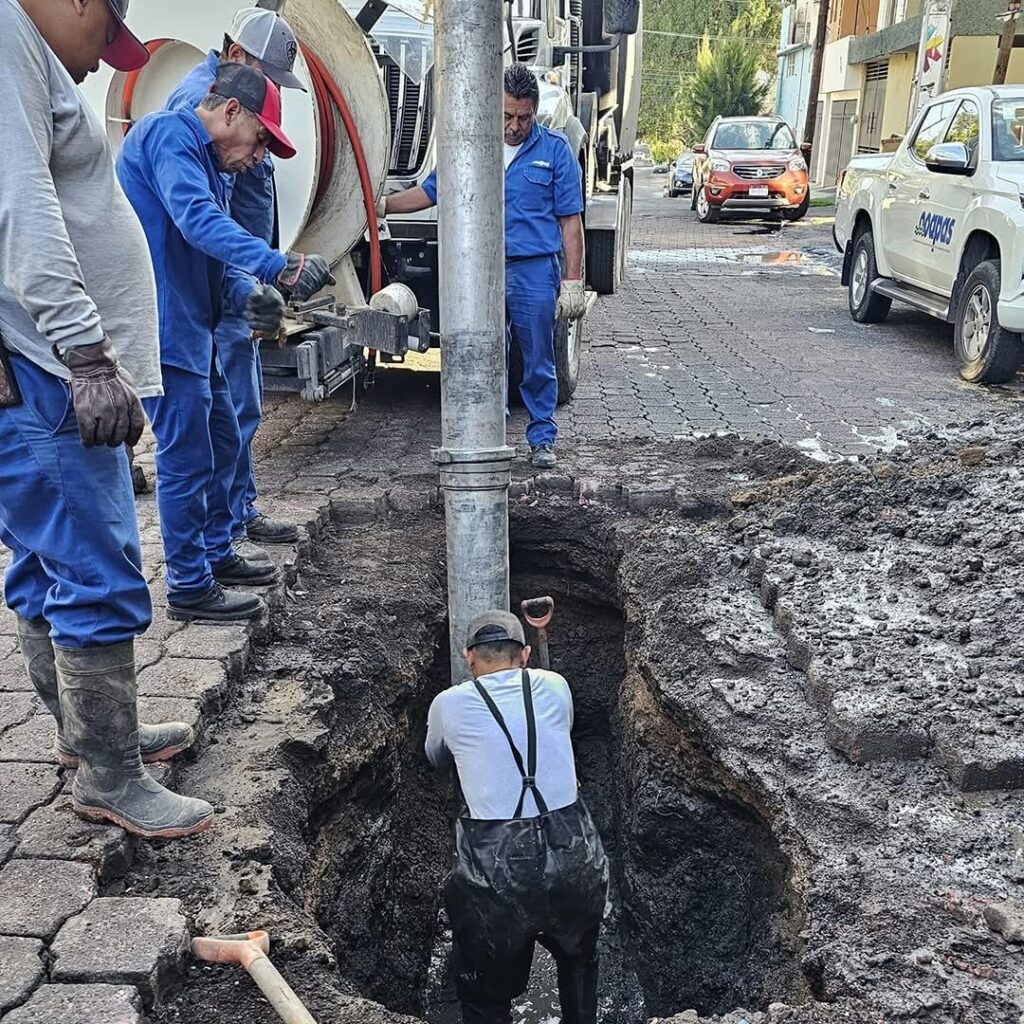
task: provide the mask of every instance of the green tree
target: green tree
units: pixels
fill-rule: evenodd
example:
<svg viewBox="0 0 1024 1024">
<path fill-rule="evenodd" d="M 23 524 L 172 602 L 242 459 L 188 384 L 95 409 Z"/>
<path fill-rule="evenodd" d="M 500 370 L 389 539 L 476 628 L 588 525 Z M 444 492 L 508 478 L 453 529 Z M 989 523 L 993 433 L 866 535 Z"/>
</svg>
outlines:
<svg viewBox="0 0 1024 1024">
<path fill-rule="evenodd" d="M 735 116 L 754 115 L 761 111 L 769 86 L 763 71 L 761 57 L 743 37 L 731 36 L 719 40 L 713 49 L 708 37 L 703 38 L 697 54 L 693 73 L 687 81 L 682 93 L 681 106 L 683 135 L 691 141 L 702 138 L 715 116 Z"/>
</svg>

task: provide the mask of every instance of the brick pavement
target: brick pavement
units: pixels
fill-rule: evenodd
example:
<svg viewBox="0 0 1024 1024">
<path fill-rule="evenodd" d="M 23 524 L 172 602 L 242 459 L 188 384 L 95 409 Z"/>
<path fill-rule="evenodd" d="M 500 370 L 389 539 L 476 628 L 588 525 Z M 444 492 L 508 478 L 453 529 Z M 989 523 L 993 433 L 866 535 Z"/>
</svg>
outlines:
<svg viewBox="0 0 1024 1024">
<path fill-rule="evenodd" d="M 787 225 L 780 234 L 749 225 L 699 226 L 684 202 L 661 199 L 650 180 L 640 182 L 630 278 L 619 297 L 599 303 L 589 321 L 584 378 L 575 400 L 560 412 L 571 474 L 586 464 L 586 439 L 666 438 L 725 430 L 795 442 L 830 454 L 867 452 L 898 443 L 907 428 L 986 416 L 1021 397 L 1018 387 L 982 390 L 958 383 L 946 328 L 915 314 L 897 312 L 889 324 L 865 329 L 849 322 L 828 244 L 828 224 Z M 135 844 L 118 829 L 88 824 L 74 817 L 67 798 L 68 772 L 58 768 L 52 750 L 52 724 L 32 693 L 15 643 L 13 615 L 0 609 L 0 1018 L 11 1024 L 133 1024 L 181 964 L 185 927 L 177 903 L 138 896 L 111 902 L 103 897 L 129 869 Z M 272 550 L 286 580 L 267 594 L 272 617 L 319 527 L 331 514 L 350 521 L 373 518 L 384 508 L 413 519 L 437 477 L 427 455 L 438 437 L 436 373 L 381 372 L 377 389 L 350 417 L 347 398 L 315 407 L 291 400 L 271 400 L 256 448 L 265 507 L 304 524 L 308 532 L 297 547 Z M 230 699 L 264 623 L 250 627 L 184 625 L 168 621 L 163 607 L 161 546 L 153 496 L 138 500 L 144 560 L 156 607 L 153 627 L 138 643 L 140 710 L 151 719 L 177 717 L 196 724 L 201 757 L 211 719 Z M 516 411 L 509 438 L 522 448 L 523 413 Z M 174 765 L 159 768 L 161 779 L 175 784 Z M 636 502 L 661 501 L 656 484 Z M 151 451 L 138 458 L 152 476 Z M 115 950 L 117 967 L 96 953 Z M 801 258 L 772 254 L 797 250 Z"/>
</svg>

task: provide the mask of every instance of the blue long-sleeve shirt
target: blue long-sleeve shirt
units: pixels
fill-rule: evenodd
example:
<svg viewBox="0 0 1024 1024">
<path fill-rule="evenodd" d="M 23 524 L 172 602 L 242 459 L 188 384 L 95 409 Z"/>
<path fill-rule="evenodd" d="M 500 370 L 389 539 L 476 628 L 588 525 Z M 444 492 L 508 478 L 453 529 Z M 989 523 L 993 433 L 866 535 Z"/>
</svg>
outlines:
<svg viewBox="0 0 1024 1024">
<path fill-rule="evenodd" d="M 273 237 L 274 225 L 274 162 L 268 151 L 261 163 L 246 172 L 230 176 L 228 183 L 229 197 L 229 210 L 233 219 L 249 233 L 270 243 Z M 165 104 L 164 110 L 175 110 L 185 108 L 195 109 L 208 93 L 215 79 L 220 58 L 216 51 L 211 50 L 205 59 L 194 68 L 171 93 Z"/>
<path fill-rule="evenodd" d="M 118 178 L 146 233 L 156 277 L 162 363 L 199 374 L 208 375 L 213 357 L 213 332 L 224 308 L 239 313 L 254 285 L 249 274 L 267 283 L 276 280 L 286 264 L 285 256 L 240 227 L 228 213 L 227 185 L 209 135 L 193 109 L 154 112 L 141 119 L 128 134 L 117 159 Z"/>
</svg>

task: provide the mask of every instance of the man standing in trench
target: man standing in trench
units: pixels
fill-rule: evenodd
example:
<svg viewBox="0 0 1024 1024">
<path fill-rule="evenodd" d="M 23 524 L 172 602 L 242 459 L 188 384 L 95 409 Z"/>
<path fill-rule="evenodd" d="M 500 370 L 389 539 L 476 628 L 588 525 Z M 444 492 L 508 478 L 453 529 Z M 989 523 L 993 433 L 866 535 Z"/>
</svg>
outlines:
<svg viewBox="0 0 1024 1024">
<path fill-rule="evenodd" d="M 452 968 L 464 1024 L 510 1024 L 512 1000 L 526 991 L 536 941 L 555 957 L 563 1024 L 595 1024 L 597 1015 L 598 937 L 607 895 L 608 865 L 597 830 L 578 793 L 571 736 L 574 706 L 567 682 L 554 672 L 526 668 L 530 654 L 520 621 L 509 612 L 494 610 L 478 616 L 469 626 L 464 654 L 473 680 L 449 688 L 434 699 L 429 710 L 426 755 L 436 769 L 455 764 L 466 807 L 456 826 L 456 860 L 446 886 L 445 902 L 453 934 Z"/>
<path fill-rule="evenodd" d="M 581 170 L 564 136 L 540 125 L 536 120 L 540 89 L 535 75 L 525 64 L 513 64 L 504 72 L 504 127 L 506 299 L 507 344 L 518 344 L 522 353 L 523 375 L 520 391 L 530 419 L 526 434 L 535 468 L 552 468 L 556 463 L 554 448 L 556 437 L 557 380 L 555 358 L 556 319 L 581 319 L 586 309 L 583 269 L 584 237 L 581 215 L 583 208 Z M 438 203 L 436 171 L 420 186 L 382 198 L 377 210 L 380 216 L 416 212 Z M 565 275 L 562 279 L 559 254 L 565 252 Z"/>
<path fill-rule="evenodd" d="M 187 724 L 139 725 L 134 640 L 150 626 L 152 607 L 144 575 L 126 445 L 138 441 L 145 423 L 138 396 L 161 394 L 154 280 L 144 235 L 116 179 L 105 131 L 76 88 L 102 59 L 121 72 L 137 69 L 149 58 L 145 48 L 124 25 L 128 0 L 0 0 L 0 58 L 8 84 L 0 112 L 0 132 L 5 146 L 0 195 L 0 539 L 13 552 L 4 587 L 6 604 L 15 612 L 20 645 L 31 682 L 57 723 L 57 754 L 61 765 L 77 768 L 71 793 L 74 809 L 86 818 L 110 821 L 146 838 L 175 838 L 201 831 L 213 821 L 211 805 L 164 790 L 145 770 L 142 762 L 166 759 L 192 744 L 192 730 Z"/>
<path fill-rule="evenodd" d="M 246 540 L 255 543 L 292 543 L 298 540 L 298 528 L 292 523 L 273 519 L 256 507 L 257 494 L 251 446 L 262 417 L 262 372 L 258 342 L 244 316 L 226 307 L 216 328 L 215 340 L 239 426 L 241 453 L 230 487 L 229 497 L 232 516 L 232 536 L 237 544 Z M 213 85 L 220 61 L 245 64 L 263 73 L 280 88 L 305 89 L 293 70 L 299 44 L 286 20 L 273 11 L 257 7 L 241 8 L 234 17 L 219 54 L 212 49 L 171 93 L 164 109 L 196 108 Z M 232 177 L 230 185 L 229 214 L 243 229 L 270 245 L 276 245 L 275 180 L 274 162 L 269 151 L 258 164 Z"/>
</svg>

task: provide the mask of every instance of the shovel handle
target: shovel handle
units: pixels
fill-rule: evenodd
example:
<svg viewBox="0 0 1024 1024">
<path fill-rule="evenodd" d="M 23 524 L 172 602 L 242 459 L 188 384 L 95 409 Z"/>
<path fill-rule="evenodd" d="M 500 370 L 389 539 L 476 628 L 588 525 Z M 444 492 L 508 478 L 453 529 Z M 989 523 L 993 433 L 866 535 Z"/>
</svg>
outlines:
<svg viewBox="0 0 1024 1024">
<path fill-rule="evenodd" d="M 191 951 L 196 958 L 207 962 L 237 964 L 248 970 L 251 963 L 259 955 L 265 956 L 269 951 L 269 934 L 265 931 L 259 930 L 254 932 L 213 937 L 197 937 L 192 940 Z"/>
<path fill-rule="evenodd" d="M 555 603 L 551 595 L 537 598 L 528 599 L 521 602 L 521 608 L 523 616 L 527 623 L 537 629 L 546 628 L 552 619 Z"/>
</svg>

